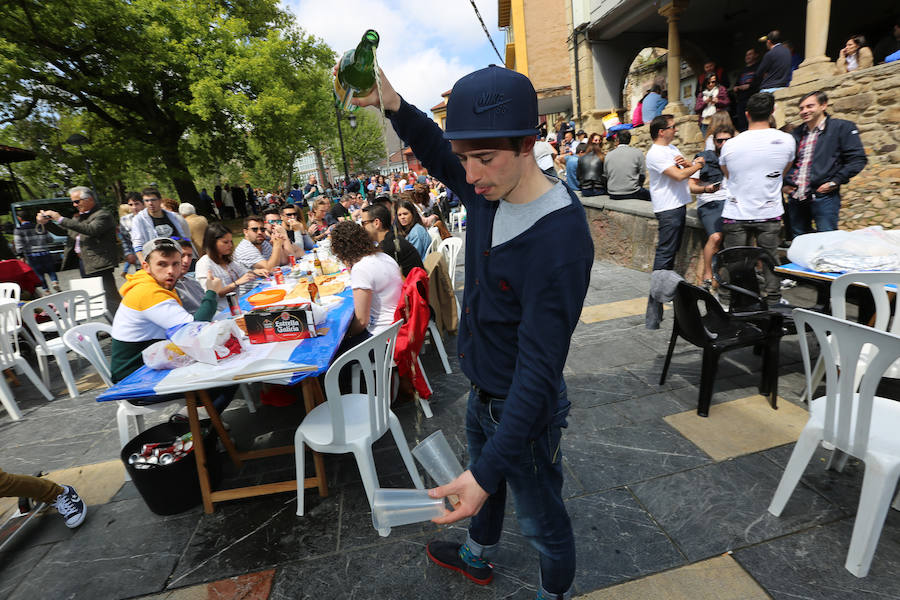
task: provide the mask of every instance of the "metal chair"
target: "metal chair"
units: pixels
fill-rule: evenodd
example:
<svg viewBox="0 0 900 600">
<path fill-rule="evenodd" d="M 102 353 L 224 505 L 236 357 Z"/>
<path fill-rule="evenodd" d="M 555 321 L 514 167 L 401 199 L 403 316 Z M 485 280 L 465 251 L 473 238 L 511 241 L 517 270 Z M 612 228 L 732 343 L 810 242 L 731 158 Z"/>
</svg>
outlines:
<svg viewBox="0 0 900 600">
<path fill-rule="evenodd" d="M 900 357 L 900 336 L 812 311 L 797 309 L 793 315 L 797 325 L 807 384 L 811 388 L 812 369 L 806 327 L 811 329 L 819 345 L 826 369 L 826 395 L 810 402 L 810 417 L 799 437 L 768 509 L 775 517 L 781 514 L 820 442 L 825 441 L 839 450 L 862 460 L 866 466 L 860 498 L 845 566 L 853 575 L 864 578 L 868 573 L 886 515 L 900 475 L 900 404 L 892 399 L 875 396 L 876 389 L 882 377 Z M 862 367 L 858 359 L 867 345 L 875 350 L 870 361 Z M 860 379 L 856 373 L 861 367 L 866 370 Z"/>
<path fill-rule="evenodd" d="M 703 349 L 701 378 L 698 402 L 698 415 L 706 417 L 709 412 L 719 357 L 722 353 L 739 348 L 762 345 L 765 349 L 759 392 L 769 396 L 769 404 L 776 409 L 779 348 L 780 335 L 771 334 L 754 324 L 737 318 L 725 312 L 719 303 L 708 291 L 681 281 L 677 286 L 674 301 L 675 316 L 672 334 L 659 383 L 664 385 L 678 336 Z M 701 314 L 700 305 L 705 307 L 705 314 Z"/>
<path fill-rule="evenodd" d="M 47 400 L 53 400 L 53 396 L 34 371 L 21 355 L 15 341 L 22 326 L 20 321 L 18 304 L 10 299 L 0 303 L 0 402 L 8 412 L 12 420 L 18 420 L 22 419 L 22 414 L 8 385 L 2 371 L 11 368 L 27 376 Z"/>
<path fill-rule="evenodd" d="M 399 420 L 390 409 L 390 392 L 394 345 L 401 322 L 397 321 L 386 330 L 349 350 L 336 359 L 326 373 L 324 383 L 327 401 L 310 411 L 296 430 L 295 437 L 297 492 L 297 515 L 304 515 L 304 486 L 305 474 L 304 445 L 318 452 L 337 454 L 352 452 L 355 456 L 370 506 L 374 492 L 379 486 L 372 450 L 372 445 L 390 430 L 405 465 L 416 488 L 425 489 L 417 471 Z M 344 366 L 358 364 L 365 379 L 366 393 L 340 394 L 339 375 Z"/>
<path fill-rule="evenodd" d="M 63 342 L 62 337 L 66 331 L 78 324 L 79 304 L 81 305 L 81 316 L 90 315 L 89 305 L 90 301 L 88 293 L 82 290 L 71 290 L 39 298 L 25 304 L 22 308 L 22 319 L 34 338 L 37 345 L 35 349 L 43 383 L 49 387 L 48 357 L 54 356 L 68 390 L 70 397 L 77 398 L 79 395 L 73 374 L 67 358 L 67 348 Z M 50 317 L 50 321 L 46 323 L 37 323 L 35 312 L 40 312 Z M 47 339 L 46 334 L 56 332 L 60 337 Z"/>
</svg>

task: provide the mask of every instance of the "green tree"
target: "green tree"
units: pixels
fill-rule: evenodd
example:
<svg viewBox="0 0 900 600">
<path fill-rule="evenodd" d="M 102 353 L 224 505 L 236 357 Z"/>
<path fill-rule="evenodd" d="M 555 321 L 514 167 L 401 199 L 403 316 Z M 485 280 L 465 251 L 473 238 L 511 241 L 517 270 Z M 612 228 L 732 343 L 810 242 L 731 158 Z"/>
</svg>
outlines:
<svg viewBox="0 0 900 600">
<path fill-rule="evenodd" d="M 249 159 L 247 145 L 250 135 L 259 138 L 264 152 L 276 139 L 272 135 L 291 135 L 282 129 L 314 113 L 307 104 L 317 98 L 303 83 L 324 78 L 335 59 L 331 49 L 293 26 L 291 16 L 279 8 L 277 0 L 78 0 L 8 0 L 0 4 L 0 123 L 27 118 L 37 111 L 88 114 L 114 136 L 116 142 L 136 142 L 151 150 L 183 202 L 196 200 L 197 191 L 187 164 L 193 164 L 205 171 L 233 159 Z"/>
<path fill-rule="evenodd" d="M 356 127 L 349 127 L 349 120 L 346 115 L 342 115 L 341 129 L 343 136 L 345 152 L 348 164 L 346 169 L 351 173 L 368 170 L 386 159 L 386 148 L 380 123 L 381 115 L 377 109 L 361 109 L 355 111 Z M 327 154 L 334 164 L 338 165 L 343 174 L 343 164 L 337 132 L 332 109 L 332 138 L 327 149 Z"/>
</svg>

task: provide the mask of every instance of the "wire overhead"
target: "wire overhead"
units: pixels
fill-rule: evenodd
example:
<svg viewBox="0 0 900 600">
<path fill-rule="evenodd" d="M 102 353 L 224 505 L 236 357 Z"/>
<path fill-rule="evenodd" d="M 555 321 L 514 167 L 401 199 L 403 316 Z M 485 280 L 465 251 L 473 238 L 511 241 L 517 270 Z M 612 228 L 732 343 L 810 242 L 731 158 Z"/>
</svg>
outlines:
<svg viewBox="0 0 900 600">
<path fill-rule="evenodd" d="M 493 49 L 501 63 L 502 64 L 506 64 L 504 59 L 499 52 L 485 24 L 475 3 L 475 0 L 469 0 L 481 25 Z"/>
</svg>

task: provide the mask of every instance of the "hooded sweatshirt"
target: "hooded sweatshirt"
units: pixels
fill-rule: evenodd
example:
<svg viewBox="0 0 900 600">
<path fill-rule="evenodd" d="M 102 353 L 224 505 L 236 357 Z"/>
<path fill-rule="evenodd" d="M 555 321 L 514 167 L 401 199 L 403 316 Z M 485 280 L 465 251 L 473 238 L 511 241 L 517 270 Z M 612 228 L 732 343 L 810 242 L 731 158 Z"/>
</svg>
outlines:
<svg viewBox="0 0 900 600">
<path fill-rule="evenodd" d="M 210 321 L 218 308 L 216 292 L 206 291 L 198 311 L 193 316 L 185 310 L 176 292 L 163 287 L 147 272 L 143 270 L 126 276 L 126 283 L 119 289 L 122 301 L 115 315 L 112 328 L 111 359 L 112 380 L 117 382 L 126 377 L 143 365 L 142 351 L 156 341 L 166 339 L 166 332 L 170 327 L 194 321 Z"/>
</svg>

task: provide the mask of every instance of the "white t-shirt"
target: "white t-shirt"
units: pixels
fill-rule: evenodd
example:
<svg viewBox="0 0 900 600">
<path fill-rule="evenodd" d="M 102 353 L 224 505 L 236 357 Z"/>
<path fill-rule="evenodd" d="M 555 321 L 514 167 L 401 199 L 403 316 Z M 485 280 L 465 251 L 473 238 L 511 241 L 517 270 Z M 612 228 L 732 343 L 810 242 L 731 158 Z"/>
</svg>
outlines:
<svg viewBox="0 0 900 600">
<path fill-rule="evenodd" d="M 782 198 L 783 172 L 789 163 L 794 160 L 796 143 L 791 135 L 776 129 L 747 130 L 724 144 L 718 162 L 729 171 L 729 197 L 723 209 L 723 218 L 738 220 L 758 220 L 778 217 L 783 214 Z"/>
<path fill-rule="evenodd" d="M 678 181 L 664 174 L 665 169 L 676 165 L 675 158 L 681 154 L 675 145 L 664 146 L 657 144 L 652 144 L 646 155 L 645 160 L 648 174 L 649 186 L 653 211 L 657 213 L 678 208 L 691 202 L 689 183 L 686 179 L 682 181 Z"/>
<path fill-rule="evenodd" d="M 377 253 L 364 257 L 351 268 L 350 281 L 352 289 L 372 290 L 373 294 L 367 331 L 375 336 L 394 322 L 394 314 L 402 293 L 403 277 L 399 266 L 395 260 L 384 252 Z"/>
<path fill-rule="evenodd" d="M 533 153 L 540 170 L 545 170 L 553 166 L 553 160 L 552 156 L 553 150 L 552 146 L 546 141 L 537 141 L 534 146 Z"/>
</svg>

